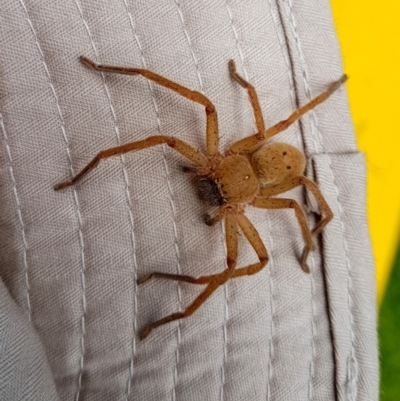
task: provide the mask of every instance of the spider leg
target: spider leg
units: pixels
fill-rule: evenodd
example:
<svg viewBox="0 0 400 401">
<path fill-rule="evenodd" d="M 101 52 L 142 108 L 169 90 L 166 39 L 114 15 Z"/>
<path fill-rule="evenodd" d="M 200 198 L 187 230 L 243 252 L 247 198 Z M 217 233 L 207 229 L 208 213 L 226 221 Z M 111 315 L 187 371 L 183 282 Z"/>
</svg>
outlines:
<svg viewBox="0 0 400 401">
<path fill-rule="evenodd" d="M 141 75 L 147 79 L 155 82 L 160 85 L 172 90 L 186 98 L 202 105 L 205 107 L 207 124 L 206 133 L 206 143 L 208 155 L 213 156 L 218 154 L 218 146 L 219 142 L 217 113 L 213 104 L 206 96 L 199 92 L 191 90 L 162 76 L 150 71 L 146 69 L 132 68 L 97 64 L 84 56 L 80 56 L 80 60 L 88 67 L 102 72 L 111 73 L 115 73 L 129 75 Z"/>
<path fill-rule="evenodd" d="M 184 275 L 172 274 L 160 272 L 153 272 L 151 273 L 146 275 L 137 280 L 137 284 L 139 285 L 144 283 L 148 281 L 153 278 L 157 278 L 168 279 L 176 281 L 180 281 L 189 283 L 194 284 L 206 284 L 212 281 L 208 278 L 212 276 L 209 276 L 196 278 L 191 276 Z"/>
<path fill-rule="evenodd" d="M 258 232 L 248 218 L 243 214 L 239 214 L 236 216 L 238 224 L 240 228 L 251 245 L 255 251 L 259 259 L 259 263 L 252 264 L 235 270 L 230 278 L 235 278 L 240 277 L 246 275 L 252 275 L 258 272 L 268 263 L 269 257 L 266 249 L 264 244 L 261 239 Z"/>
<path fill-rule="evenodd" d="M 291 199 L 277 198 L 266 198 L 258 197 L 252 202 L 253 206 L 261 208 L 270 209 L 277 209 L 290 208 L 294 209 L 296 217 L 300 226 L 305 244 L 305 246 L 301 258 L 301 265 L 303 270 L 307 273 L 311 272 L 307 263 L 307 259 L 308 255 L 313 248 L 312 235 L 306 219 L 305 213 L 296 201 Z"/>
<path fill-rule="evenodd" d="M 276 185 L 269 187 L 265 187 L 261 188 L 260 192 L 263 197 L 268 197 L 282 193 L 301 185 L 305 185 L 308 190 L 312 193 L 318 204 L 322 213 L 323 217 L 312 231 L 313 235 L 317 236 L 329 222 L 333 218 L 333 214 L 329 206 L 318 187 L 313 181 L 304 176 L 299 176 Z"/>
<path fill-rule="evenodd" d="M 190 316 L 208 299 L 217 288 L 225 283 L 231 276 L 234 270 L 236 264 L 238 247 L 236 215 L 229 213 L 227 213 L 225 221 L 227 252 L 227 268 L 221 273 L 213 277 L 209 282 L 206 288 L 200 294 L 184 311 L 172 314 L 148 325 L 139 334 L 140 339 L 143 339 L 147 337 L 153 329 L 170 322 Z M 163 275 L 164 278 L 169 278 L 175 280 L 179 280 L 179 276 L 171 275 Z"/>
<path fill-rule="evenodd" d="M 237 255 L 237 226 L 236 217 L 230 213 L 226 215 L 225 225 L 226 235 L 226 241 L 228 252 L 228 257 L 227 262 L 228 268 L 222 272 L 214 275 L 202 276 L 197 278 L 185 275 L 179 275 L 160 272 L 154 272 L 144 276 L 137 281 L 138 285 L 148 281 L 153 278 L 160 278 L 167 279 L 195 284 L 206 284 L 212 281 L 230 274 L 236 263 Z"/>
<path fill-rule="evenodd" d="M 259 262 L 234 270 L 230 278 L 235 278 L 247 275 L 253 275 L 260 271 L 268 263 L 269 257 L 267 251 L 264 244 L 261 239 L 258 232 L 248 218 L 243 214 L 236 214 L 236 220 L 240 228 L 251 245 L 255 251 L 259 259 Z M 191 283 L 200 284 L 204 284 L 212 281 L 217 278 L 219 274 L 214 275 L 199 277 L 195 282 L 191 280 L 186 280 L 186 278 L 181 281 L 186 281 Z"/>
<path fill-rule="evenodd" d="M 203 215 L 203 219 L 206 225 L 211 226 L 215 225 L 217 223 L 222 220 L 225 216 L 225 210 L 224 208 L 220 208 L 217 214 L 213 217 L 209 216 L 211 215 L 207 213 Z"/>
<path fill-rule="evenodd" d="M 268 139 L 286 129 L 306 113 L 318 105 L 323 102 L 347 80 L 347 76 L 343 75 L 339 80 L 332 83 L 325 92 L 322 93 L 305 105 L 295 111 L 286 119 L 269 128 L 264 132 L 259 132 L 236 142 L 230 147 L 229 152 L 236 154 L 255 151 L 260 146 Z"/>
<path fill-rule="evenodd" d="M 228 65 L 230 74 L 232 78 L 248 91 L 249 99 L 252 106 L 256 122 L 256 125 L 258 133 L 264 133 L 265 129 L 265 125 L 263 116 L 258 97 L 255 88 L 251 84 L 238 74 L 236 70 L 236 66 L 234 60 L 230 60 Z"/>
<path fill-rule="evenodd" d="M 168 316 L 150 324 L 146 326 L 140 331 L 139 336 L 140 340 L 144 339 L 150 334 L 152 330 L 160 326 L 176 320 L 184 318 L 189 316 L 193 314 L 212 294 L 220 285 L 218 282 L 215 281 L 208 284 L 204 291 L 197 297 L 193 303 L 182 312 L 174 313 Z"/>
<path fill-rule="evenodd" d="M 234 270 L 230 278 L 234 278 L 241 277 L 247 275 L 253 275 L 260 271 L 268 262 L 269 258 L 268 253 L 266 249 L 264 244 L 261 239 L 258 232 L 248 218 L 242 213 L 236 214 L 236 218 L 238 225 L 251 245 L 255 251 L 259 259 L 259 262 Z M 219 274 L 215 275 L 202 277 L 203 281 L 207 280 L 211 280 L 215 278 Z"/>
<path fill-rule="evenodd" d="M 82 170 L 69 181 L 58 184 L 53 187 L 56 191 L 75 184 L 94 168 L 97 166 L 100 160 L 114 156 L 120 155 L 128 152 L 140 150 L 162 144 L 166 144 L 180 153 L 191 161 L 196 165 L 205 167 L 207 164 L 207 158 L 199 152 L 184 142 L 176 138 L 169 136 L 152 136 L 140 141 L 130 143 L 120 146 L 101 151 L 94 157 L 90 163 L 85 166 Z"/>
<path fill-rule="evenodd" d="M 153 272 L 138 279 L 137 284 L 139 285 L 143 283 L 148 281 L 153 278 L 159 278 L 185 282 L 193 284 L 207 284 L 213 280 L 221 274 L 225 274 L 225 270 L 224 272 L 218 274 L 206 276 L 202 276 L 197 278 L 192 276 L 172 274 L 160 272 Z M 213 225 L 217 222 L 221 220 L 225 215 L 225 210 L 220 208 L 220 212 L 213 218 L 208 214 L 204 215 L 204 220 L 207 225 Z M 226 224 L 235 224 L 234 220 L 231 221 L 232 215 L 227 218 Z M 232 244 L 229 246 L 233 246 L 235 238 L 228 239 L 228 236 L 226 239 L 227 243 Z M 233 228 L 226 231 L 231 232 Z M 233 249 L 230 253 L 234 254 Z"/>
<path fill-rule="evenodd" d="M 240 277 L 246 275 L 252 275 L 258 272 L 267 264 L 269 259 L 267 251 L 256 229 L 244 214 L 236 214 L 236 220 L 240 228 L 255 251 L 259 259 L 259 262 L 234 270 L 230 278 Z M 225 271 L 221 273 L 197 278 L 189 276 L 179 275 L 155 272 L 145 276 L 138 280 L 138 284 L 145 282 L 154 277 L 175 280 L 195 284 L 203 284 L 211 283 L 225 273 Z"/>
</svg>

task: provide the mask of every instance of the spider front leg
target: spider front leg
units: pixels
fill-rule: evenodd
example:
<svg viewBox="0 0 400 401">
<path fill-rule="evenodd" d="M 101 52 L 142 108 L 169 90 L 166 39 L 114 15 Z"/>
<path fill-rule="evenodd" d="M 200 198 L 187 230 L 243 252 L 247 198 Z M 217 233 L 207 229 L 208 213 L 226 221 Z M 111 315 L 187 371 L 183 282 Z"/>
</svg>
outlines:
<svg viewBox="0 0 400 401">
<path fill-rule="evenodd" d="M 228 213 L 225 220 L 227 252 L 227 267 L 223 272 L 213 276 L 205 276 L 202 278 L 196 279 L 189 276 L 184 276 L 160 273 L 153 273 L 138 280 L 138 285 L 148 280 L 153 277 L 160 277 L 180 281 L 184 281 L 199 284 L 209 283 L 203 291 L 184 311 L 172 314 L 148 325 L 140 332 L 139 336 L 141 340 L 147 337 L 153 329 L 170 322 L 190 316 L 209 298 L 218 287 L 222 285 L 232 276 L 236 263 L 238 250 L 237 225 L 235 215 Z M 202 280 L 202 282 L 196 282 L 196 280 Z"/>
<path fill-rule="evenodd" d="M 184 142 L 176 138 L 169 136 L 151 136 L 144 140 L 130 143 L 120 146 L 102 151 L 95 156 L 90 163 L 85 166 L 81 171 L 70 180 L 53 186 L 56 191 L 75 184 L 83 178 L 87 174 L 98 165 L 99 162 L 103 159 L 123 154 L 128 152 L 140 150 L 162 144 L 166 144 L 180 153 L 191 161 L 197 166 L 204 167 L 207 165 L 207 158 L 199 152 Z"/>
<path fill-rule="evenodd" d="M 235 154 L 253 152 L 258 147 L 262 145 L 266 140 L 279 133 L 285 130 L 306 113 L 321 103 L 328 99 L 330 95 L 336 91 L 348 78 L 345 74 L 339 80 L 332 83 L 325 92 L 322 93 L 305 105 L 295 111 L 285 120 L 281 121 L 268 129 L 264 132 L 260 133 L 260 132 L 240 140 L 236 142 L 230 147 L 229 152 Z"/>
<path fill-rule="evenodd" d="M 183 86 L 164 77 L 146 69 L 132 68 L 98 64 L 81 55 L 80 60 L 88 67 L 102 72 L 129 75 L 140 75 L 166 88 L 170 89 L 188 99 L 200 104 L 205 107 L 206 117 L 206 134 L 207 152 L 210 157 L 218 154 L 218 146 L 219 142 L 217 113 L 213 104 L 206 96 L 199 92 L 191 90 Z"/>
<path fill-rule="evenodd" d="M 228 65 L 231 76 L 240 85 L 248 91 L 250 102 L 252 106 L 255 118 L 257 130 L 259 135 L 264 136 L 265 126 L 264 119 L 262 113 L 261 107 L 259 101 L 255 88 L 247 81 L 237 73 L 236 68 L 235 62 L 232 60 L 230 60 Z"/>
</svg>

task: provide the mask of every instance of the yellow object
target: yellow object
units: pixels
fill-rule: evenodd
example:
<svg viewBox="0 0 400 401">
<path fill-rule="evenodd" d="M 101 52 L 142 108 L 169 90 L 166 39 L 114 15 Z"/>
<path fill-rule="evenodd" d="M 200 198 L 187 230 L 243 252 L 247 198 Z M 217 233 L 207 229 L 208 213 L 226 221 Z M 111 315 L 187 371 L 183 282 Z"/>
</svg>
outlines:
<svg viewBox="0 0 400 401">
<path fill-rule="evenodd" d="M 396 0 L 377 1 L 365 0 L 331 0 L 334 20 L 341 45 L 345 71 L 350 77 L 347 86 L 351 111 L 355 127 L 359 149 L 367 154 L 367 190 L 368 218 L 377 270 L 377 279 L 378 301 L 382 299 L 399 241 L 400 205 L 400 1 Z"/>
</svg>

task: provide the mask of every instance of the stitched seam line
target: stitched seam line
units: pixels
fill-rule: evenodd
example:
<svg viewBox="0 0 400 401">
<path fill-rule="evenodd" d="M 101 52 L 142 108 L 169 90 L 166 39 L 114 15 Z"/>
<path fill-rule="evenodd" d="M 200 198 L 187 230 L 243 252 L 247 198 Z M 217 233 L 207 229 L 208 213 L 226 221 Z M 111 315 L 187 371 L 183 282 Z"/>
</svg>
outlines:
<svg viewBox="0 0 400 401">
<path fill-rule="evenodd" d="M 181 8 L 178 0 L 175 0 L 175 5 L 176 3 L 178 13 L 180 18 L 183 30 L 189 46 L 189 49 L 191 53 L 194 63 L 196 67 L 196 73 L 199 81 L 199 85 L 201 89 L 202 92 L 203 90 L 203 84 L 200 72 L 198 61 L 194 51 L 192 43 L 187 29 L 186 26 Z"/>
<path fill-rule="evenodd" d="M 137 272 L 138 268 L 136 252 L 136 244 L 134 219 L 132 209 L 132 203 L 129 189 L 130 187 L 130 183 L 126 167 L 125 159 L 123 155 L 120 156 L 125 188 L 125 194 L 128 210 L 132 250 L 133 270 L 133 291 L 134 301 L 133 332 L 131 344 L 131 356 L 129 364 L 129 378 L 127 382 L 126 394 L 126 398 L 128 401 L 131 389 L 131 381 L 133 376 L 134 364 L 134 360 L 136 353 L 137 312 Z M 112 101 L 110 92 L 106 80 L 105 74 L 102 71 L 101 74 L 103 85 L 109 105 L 110 110 L 112 117 L 117 145 L 121 144 L 118 122 L 115 110 Z M 99 63 L 99 56 L 91 31 L 87 22 L 84 17 L 82 8 L 78 0 L 75 0 L 80 16 L 86 30 L 93 50 L 95 55 L 96 62 Z"/>
<path fill-rule="evenodd" d="M 271 224 L 269 217 L 266 214 L 266 219 L 269 233 L 270 231 L 269 242 L 270 249 L 269 256 L 269 279 L 270 301 L 271 318 L 270 321 L 270 335 L 268 341 L 269 351 L 268 372 L 266 394 L 266 399 L 269 401 L 271 397 L 271 393 L 270 384 L 272 378 L 273 372 L 273 367 L 272 363 L 274 356 L 274 348 L 273 341 L 275 329 L 274 322 L 274 305 L 273 301 L 274 291 L 274 285 L 272 277 L 272 271 L 274 268 L 274 259 L 272 256 L 274 246 L 273 243 L 273 238 Z M 235 44 L 239 54 L 245 79 L 249 81 L 248 75 L 244 60 L 243 52 L 239 43 L 239 38 L 234 23 L 233 15 L 226 1 L 225 0 L 225 4 L 229 17 L 231 26 L 235 39 Z M 253 114 L 253 121 L 255 126 L 255 117 Z"/>
<path fill-rule="evenodd" d="M 312 383 L 315 375 L 315 361 L 316 355 L 315 340 L 317 331 L 315 321 L 316 314 L 315 297 L 315 280 L 314 273 L 316 265 L 314 254 L 311 252 L 310 258 L 312 267 L 310 276 L 311 296 L 311 355 L 308 386 L 308 397 L 309 401 L 313 400 L 313 387 Z M 299 108 L 296 99 L 294 84 L 294 77 L 291 68 L 291 63 L 289 59 L 289 51 L 288 44 L 284 45 L 284 41 L 279 34 L 278 23 L 271 9 L 271 13 L 275 26 L 279 42 L 287 69 L 290 91 L 292 107 Z M 299 135 L 296 140 L 301 148 Z M 280 13 L 280 8 L 277 4 L 278 13 Z M 271 0 L 269 0 L 270 5 L 272 9 L 272 6 Z"/>
<path fill-rule="evenodd" d="M 248 77 L 247 72 L 245 68 L 244 56 L 241 47 L 239 43 L 239 39 L 237 31 L 234 24 L 233 15 L 229 6 L 227 2 L 227 0 L 225 0 L 225 6 L 229 17 L 231 28 L 232 29 L 235 40 L 235 45 L 239 54 L 243 70 L 245 75 L 245 79 L 248 80 Z"/>
<path fill-rule="evenodd" d="M 228 15 L 230 24 L 235 41 L 235 45 L 238 52 L 242 67 L 246 80 L 248 80 L 248 74 L 245 65 L 244 57 L 242 49 L 239 42 L 239 37 L 235 26 L 232 12 L 228 4 L 227 0 L 225 0 L 224 4 Z M 226 305 L 228 301 L 227 294 L 227 284 L 225 284 L 225 289 Z M 225 344 L 225 348 L 224 350 L 227 355 L 227 340 L 224 335 Z M 229 321 L 228 320 L 228 311 L 226 306 L 226 316 L 225 322 Z M 226 241 L 224 241 L 225 247 L 225 252 L 227 256 L 227 246 Z M 226 356 L 224 360 L 224 365 L 227 366 L 227 356 Z M 222 386 L 222 391 L 225 383 L 225 377 Z M 226 330 L 227 323 L 224 326 L 224 333 Z M 268 225 L 270 229 L 269 219 L 267 217 Z M 255 125 L 255 118 L 253 114 L 253 121 Z M 221 396 L 221 401 L 223 400 L 223 396 Z"/>
<path fill-rule="evenodd" d="M 292 4 L 291 0 L 289 0 L 289 6 L 286 0 L 282 0 L 289 22 L 299 55 L 303 81 L 305 89 L 307 99 L 311 100 L 312 98 L 306 66 L 306 62 L 303 54 L 299 36 L 297 30 L 297 25 L 292 10 Z M 312 135 L 311 138 L 313 142 L 314 146 L 314 153 L 318 153 L 323 151 L 322 145 L 323 141 L 320 133 L 318 129 L 318 125 L 316 119 L 315 111 L 310 109 L 309 113 L 311 121 L 312 121 L 310 125 Z M 318 138 L 318 142 L 316 141 L 316 137 Z"/>
<path fill-rule="evenodd" d="M 25 289 L 26 305 L 28 313 L 28 318 L 30 322 L 32 319 L 32 311 L 30 299 L 29 271 L 27 259 L 27 254 L 29 249 L 26 238 L 25 227 L 23 220 L 22 215 L 21 205 L 17 189 L 17 186 L 14 174 L 13 165 L 13 161 L 10 149 L 8 136 L 5 128 L 2 114 L 0 112 L 0 127 L 2 131 L 7 154 L 9 161 L 9 165 L 8 167 L 14 195 L 19 223 L 20 223 L 21 234 L 23 245 L 23 266 L 24 264 L 23 272 L 25 283 Z"/>
<path fill-rule="evenodd" d="M 196 68 L 196 72 L 201 92 L 203 92 L 203 83 L 200 72 L 198 61 L 194 51 L 188 30 L 187 30 L 180 4 L 178 0 L 175 0 L 175 2 L 184 33 L 187 40 L 192 57 L 193 60 Z M 177 368 L 178 364 L 178 358 L 177 361 L 175 368 L 175 373 L 174 396 L 175 394 L 175 389 L 178 377 L 178 372 Z M 178 353 L 178 348 L 177 351 Z"/>
<path fill-rule="evenodd" d="M 199 72 L 199 67 L 197 59 L 194 52 L 192 48 L 191 41 L 190 37 L 186 29 L 184 21 L 182 12 L 180 8 L 179 1 L 175 0 L 176 5 L 179 16 L 182 24 L 184 33 L 187 40 L 189 44 L 190 51 L 196 67 L 196 73 L 201 86 L 203 85 L 201 76 Z M 172 401 L 176 401 L 176 388 L 178 380 L 178 371 L 179 357 L 180 335 L 180 331 L 176 334 L 178 334 L 178 342 L 175 354 L 176 354 L 176 358 L 174 372 L 174 384 L 172 394 Z M 178 296 L 181 296 L 180 292 Z M 181 297 L 179 301 L 181 303 Z"/>
<path fill-rule="evenodd" d="M 285 38 L 281 35 L 279 27 L 279 22 L 276 17 L 276 16 L 272 10 L 273 6 L 272 0 L 268 0 L 270 7 L 270 13 L 273 20 L 275 29 L 278 39 L 278 40 L 286 67 L 288 76 L 289 90 L 291 101 L 292 106 L 294 109 L 298 108 L 295 91 L 293 74 L 291 69 L 291 65 L 288 53 L 288 44 L 285 45 Z M 298 134 L 297 139 L 300 149 L 301 147 L 301 141 Z M 277 12 L 279 15 L 279 7 L 275 7 L 277 8 Z"/>
<path fill-rule="evenodd" d="M 220 397 L 220 401 L 223 401 L 225 398 L 225 392 L 224 392 L 226 380 L 225 370 L 227 365 L 228 355 L 228 350 L 227 346 L 228 340 L 228 333 L 227 326 L 229 319 L 228 296 L 228 287 L 226 282 L 224 285 L 224 292 L 225 304 L 224 311 L 223 334 L 223 361 L 221 367 L 221 374 Z M 224 224 L 221 221 L 220 226 L 223 242 L 224 251 L 225 255 L 225 260 L 227 260 L 227 246 L 225 238 L 226 238 L 226 233 Z M 226 262 L 225 264 L 225 268 L 229 268 Z"/>
<path fill-rule="evenodd" d="M 340 195 L 333 172 L 330 155 L 328 155 L 329 170 L 331 178 L 337 199 L 338 209 L 339 209 L 341 233 L 343 240 L 347 272 L 347 302 L 349 313 L 351 344 L 351 351 L 347 361 L 347 372 L 346 395 L 346 401 L 356 401 L 357 397 L 358 363 L 355 354 L 355 339 L 354 320 L 352 312 L 353 306 L 351 294 L 353 292 L 351 274 L 351 262 L 349 259 L 349 253 L 347 241 L 345 239 L 344 211 L 340 202 Z"/>
<path fill-rule="evenodd" d="M 228 329 L 227 327 L 229 319 L 228 294 L 228 285 L 226 282 L 224 285 L 224 292 L 225 304 L 224 311 L 223 334 L 223 361 L 221 366 L 221 370 L 220 401 L 224 401 L 224 388 L 226 380 L 225 375 L 225 366 L 227 365 L 228 355 L 227 342 L 228 344 Z M 176 5 L 177 9 L 181 22 L 184 33 L 187 40 L 192 57 L 194 62 L 199 83 L 200 92 L 204 94 L 204 89 L 203 82 L 201 77 L 200 70 L 197 58 L 195 54 L 191 39 L 187 29 L 179 1 L 175 0 Z M 222 235 L 225 255 L 225 268 L 227 268 L 227 248 L 225 238 L 225 230 L 223 222 L 221 222 L 220 227 Z"/>
<path fill-rule="evenodd" d="M 81 353 L 79 363 L 78 388 L 76 396 L 76 400 L 78 401 L 81 388 L 82 376 L 84 363 L 85 347 L 84 339 L 85 333 L 86 297 L 85 270 L 86 270 L 85 257 L 85 251 L 83 231 L 83 223 L 78 196 L 75 188 L 73 188 L 73 197 L 75 202 L 78 221 L 78 232 L 81 251 L 81 297 L 82 307 L 81 326 L 80 351 Z M 67 134 L 66 133 L 64 118 L 59 103 L 59 99 L 52 81 L 52 78 L 36 33 L 34 28 L 24 1 L 20 0 L 20 3 L 24 10 L 27 18 L 27 21 L 32 31 L 41 60 L 53 95 L 61 125 L 61 129 L 67 153 L 67 157 L 70 167 L 71 177 L 74 177 L 74 172 Z"/>
<path fill-rule="evenodd" d="M 358 372 L 357 361 L 355 355 L 355 345 L 354 322 L 352 311 L 352 299 L 351 294 L 352 290 L 351 269 L 351 263 L 349 259 L 348 245 L 345 236 L 345 229 L 343 217 L 344 213 L 340 200 L 338 187 L 334 175 L 330 156 L 328 155 L 329 170 L 337 198 L 340 220 L 341 229 L 345 253 L 345 257 L 347 270 L 347 299 L 349 314 L 351 345 L 351 350 L 347 365 L 348 373 L 348 381 L 346 385 L 346 399 L 349 401 L 355 401 L 357 396 L 357 380 Z M 289 7 L 284 0 L 285 9 L 287 13 L 300 57 L 300 61 L 307 99 L 311 101 L 311 92 L 308 80 L 308 76 L 306 68 L 306 64 L 299 37 L 295 18 L 292 9 L 293 5 L 291 0 L 289 0 Z M 319 144 L 315 140 L 315 135 L 312 137 L 316 153 L 323 150 L 323 139 L 319 131 L 315 113 L 311 109 L 311 129 L 313 133 L 313 127 L 317 133 Z"/>
<path fill-rule="evenodd" d="M 316 309 L 314 300 L 315 298 L 315 280 L 314 276 L 315 266 L 316 266 L 314 257 L 311 255 L 312 266 L 310 274 L 311 294 L 311 315 L 312 313 L 311 320 L 311 355 L 309 376 L 308 389 L 308 397 L 309 401 L 313 400 L 313 381 L 315 373 L 315 365 L 316 351 L 315 347 L 316 327 L 315 323 Z"/>
<path fill-rule="evenodd" d="M 178 236 L 176 220 L 176 209 L 174 201 L 174 194 L 170 179 L 170 173 L 166 158 L 166 148 L 163 143 L 162 150 L 164 167 L 166 174 L 167 185 L 170 197 L 170 203 L 173 220 L 174 247 L 177 265 L 177 273 L 181 275 L 181 259 L 178 240 Z M 125 5 L 130 22 L 132 33 L 139 50 L 143 68 L 147 70 L 147 65 L 144 52 L 134 24 L 132 15 L 129 11 L 126 0 L 123 0 Z M 179 349 L 181 341 L 181 322 L 178 320 L 176 332 L 177 340 L 177 346 L 175 354 L 176 363 L 175 364 L 172 392 L 172 401 L 176 400 L 175 388 L 177 380 L 177 366 L 179 362 Z M 153 108 L 155 113 L 157 125 L 157 130 L 161 135 L 161 123 L 158 108 L 154 91 L 153 83 L 149 80 L 147 80 L 152 100 Z M 179 282 L 177 282 L 178 307 L 180 312 L 182 309 L 182 297 Z"/>
<path fill-rule="evenodd" d="M 267 392 L 267 401 L 271 401 L 271 384 L 273 367 L 274 351 L 273 341 L 275 332 L 274 322 L 274 314 L 275 314 L 273 302 L 274 290 L 272 276 L 272 272 L 273 264 L 271 264 L 269 276 L 270 276 L 270 302 L 271 316 L 269 346 L 269 356 L 268 369 Z M 293 82 L 293 75 L 290 67 L 290 63 L 284 43 L 284 40 L 279 33 L 279 24 L 272 10 L 273 5 L 271 0 L 268 0 L 270 7 L 270 13 L 272 17 L 281 50 L 287 69 L 291 101 L 293 107 L 296 108 L 295 92 Z M 269 231 L 271 232 L 271 226 L 268 218 Z M 272 243 L 272 237 L 274 236 L 270 235 L 270 243 Z M 279 13 L 279 10 L 276 11 Z M 271 251 L 272 254 L 272 248 Z"/>
<path fill-rule="evenodd" d="M 315 259 L 313 255 L 311 255 L 312 265 L 312 270 L 310 275 L 311 291 L 311 356 L 309 372 L 308 389 L 308 400 L 312 401 L 313 397 L 313 381 L 315 374 L 315 362 L 316 354 L 315 343 L 316 331 L 315 318 L 316 314 L 315 299 L 315 283 L 314 272 L 316 264 L 315 263 Z M 284 6 L 286 13 L 289 17 L 290 24 L 300 56 L 300 61 L 302 69 L 302 77 L 305 82 L 306 94 L 307 98 L 311 100 L 311 92 L 308 83 L 304 57 L 301 49 L 299 36 L 298 36 L 291 6 L 288 11 L 286 1 L 284 1 Z M 311 137 L 314 144 L 314 148 L 317 149 L 317 144 L 315 143 L 315 139 L 313 131 L 313 123 L 318 133 L 318 129 L 316 125 L 315 114 L 312 109 Z M 293 80 L 293 73 L 292 78 Z"/>
</svg>

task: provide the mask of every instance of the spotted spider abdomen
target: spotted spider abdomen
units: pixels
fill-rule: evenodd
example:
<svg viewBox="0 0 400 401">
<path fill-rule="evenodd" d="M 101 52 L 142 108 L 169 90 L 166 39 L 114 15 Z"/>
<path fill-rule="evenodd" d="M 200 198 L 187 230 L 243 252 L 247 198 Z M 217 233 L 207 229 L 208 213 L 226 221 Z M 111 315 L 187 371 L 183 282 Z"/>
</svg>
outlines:
<svg viewBox="0 0 400 401">
<path fill-rule="evenodd" d="M 254 152 L 251 157 L 251 162 L 255 172 L 260 182 L 265 185 L 275 185 L 291 177 L 301 176 L 305 168 L 306 162 L 304 154 L 297 148 L 285 143 L 278 143 L 278 142 L 264 145 Z"/>
</svg>

